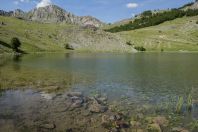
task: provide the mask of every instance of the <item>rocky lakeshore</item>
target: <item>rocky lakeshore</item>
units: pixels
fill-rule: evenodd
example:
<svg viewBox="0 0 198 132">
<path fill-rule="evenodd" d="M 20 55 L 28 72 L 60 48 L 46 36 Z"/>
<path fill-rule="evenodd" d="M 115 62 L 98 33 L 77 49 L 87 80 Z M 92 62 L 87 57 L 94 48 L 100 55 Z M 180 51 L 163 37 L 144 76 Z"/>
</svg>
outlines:
<svg viewBox="0 0 198 132">
<path fill-rule="evenodd" d="M 189 86 L 196 86 L 197 82 L 197 74 L 192 72 L 197 70 L 197 65 L 193 60 L 197 59 L 197 54 L 176 54 L 175 57 L 169 54 L 160 54 L 160 59 L 154 54 L 137 54 L 133 55 L 103 54 L 73 54 L 49 54 L 27 55 L 18 58 L 6 57 L 2 57 L 0 64 L 1 65 L 0 74 L 0 131 L 5 132 L 9 131 L 24 132 L 46 132 L 44 131 L 60 132 L 64 131 L 71 132 L 124 132 L 193 132 L 197 132 L 198 128 L 198 106 L 197 87 L 192 88 Z M 184 75 L 173 78 L 169 78 L 173 73 L 179 75 L 182 71 Z M 156 60 L 160 60 L 159 67 L 153 69 L 156 63 Z M 181 67 L 172 64 L 173 60 L 179 63 Z M 192 68 L 183 71 L 184 66 Z M 178 69 L 172 69 L 172 67 L 178 67 Z M 188 57 L 189 63 L 185 62 Z M 190 75 L 189 81 L 186 79 Z"/>
<path fill-rule="evenodd" d="M 171 116 L 159 115 L 146 115 L 146 110 L 144 108 L 137 110 L 121 110 L 114 104 L 110 104 L 107 96 L 98 95 L 92 96 L 86 96 L 79 92 L 67 92 L 63 94 L 50 94 L 43 92 L 34 92 L 30 90 L 25 93 L 27 95 L 21 95 L 25 100 L 28 93 L 33 95 L 28 99 L 32 100 L 32 104 L 25 104 L 22 102 L 24 106 L 23 108 L 17 108 L 14 113 L 10 110 L 6 109 L 6 107 L 0 110 L 0 127 L 1 125 L 0 131 L 12 130 L 21 131 L 43 131 L 41 132 L 50 131 L 62 131 L 71 132 L 83 131 L 85 132 L 90 131 L 102 132 L 100 131 L 115 132 L 170 132 L 191 132 L 189 131 L 196 132 L 197 128 L 197 122 L 191 123 L 190 130 L 184 128 L 182 124 L 179 126 L 175 126 L 176 124 Z M 17 90 L 15 94 L 19 94 Z M 179 118 L 176 119 L 179 120 Z"/>
</svg>

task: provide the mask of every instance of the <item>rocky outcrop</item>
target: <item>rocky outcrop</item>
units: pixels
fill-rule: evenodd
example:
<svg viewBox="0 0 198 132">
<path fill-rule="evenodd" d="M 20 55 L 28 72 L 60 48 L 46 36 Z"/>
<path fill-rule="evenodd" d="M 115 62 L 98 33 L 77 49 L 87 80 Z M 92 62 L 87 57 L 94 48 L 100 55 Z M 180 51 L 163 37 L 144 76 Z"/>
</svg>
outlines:
<svg viewBox="0 0 198 132">
<path fill-rule="evenodd" d="M 198 1 L 196 2 L 191 6 L 190 5 L 190 9 L 198 9 Z"/>
<path fill-rule="evenodd" d="M 27 13 L 27 18 L 30 20 L 42 22 L 47 23 L 58 23 L 60 22 L 73 23 L 75 22 L 77 18 L 72 14 L 68 12 L 67 12 L 63 9 L 55 5 L 51 5 L 44 7 L 36 8 Z"/>
<path fill-rule="evenodd" d="M 92 25 L 93 26 L 94 25 L 96 27 L 100 27 L 104 25 L 104 23 L 103 23 L 99 20 L 91 16 L 82 16 L 84 17 L 80 17 L 79 24 L 86 26 Z"/>
<path fill-rule="evenodd" d="M 198 9 L 198 1 L 193 2 L 195 3 L 191 2 L 193 3 L 189 3 L 180 8 L 180 9 L 185 10 L 191 9 L 194 10 Z"/>
<path fill-rule="evenodd" d="M 26 13 L 23 11 L 19 9 L 17 9 L 10 15 L 18 18 L 20 18 L 24 19 L 26 17 Z"/>
</svg>

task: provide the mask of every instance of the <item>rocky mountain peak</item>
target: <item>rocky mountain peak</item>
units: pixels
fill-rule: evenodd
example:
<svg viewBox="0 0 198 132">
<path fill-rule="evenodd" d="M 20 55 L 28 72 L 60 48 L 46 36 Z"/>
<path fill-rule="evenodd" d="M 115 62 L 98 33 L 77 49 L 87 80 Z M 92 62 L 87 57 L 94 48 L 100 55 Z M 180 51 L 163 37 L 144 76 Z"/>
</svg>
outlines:
<svg viewBox="0 0 198 132">
<path fill-rule="evenodd" d="M 80 17 L 73 14 L 69 12 L 68 12 L 61 8 L 55 5 L 48 5 L 50 6 L 36 8 L 29 12 L 28 13 L 28 19 L 35 21 L 37 21 L 47 23 L 64 23 L 77 24 L 82 26 L 91 25 L 98 27 L 102 26 L 104 24 L 101 21 L 95 18 L 90 16 Z"/>
<path fill-rule="evenodd" d="M 25 12 L 19 9 L 17 9 L 14 11 L 8 12 L 1 10 L 0 11 L 0 15 L 5 16 L 12 16 L 23 19 L 27 20 L 36 21 L 44 23 L 65 23 L 76 24 L 81 26 L 85 26 L 89 25 L 97 27 L 104 25 L 104 23 L 97 19 L 91 16 L 77 16 L 55 5 L 50 5 L 43 7 L 35 8 L 32 10 L 28 12 Z"/>
<path fill-rule="evenodd" d="M 25 12 L 20 9 L 17 9 L 13 11 L 12 16 L 20 18 L 23 18 L 25 16 Z"/>
<path fill-rule="evenodd" d="M 63 9 L 55 5 L 48 5 L 50 6 L 36 8 L 32 10 L 29 12 L 28 13 L 28 19 L 35 21 L 37 21 L 47 23 L 56 23 L 65 21 L 69 23 L 72 22 L 69 19 L 68 20 L 66 14 L 68 13 Z"/>
</svg>

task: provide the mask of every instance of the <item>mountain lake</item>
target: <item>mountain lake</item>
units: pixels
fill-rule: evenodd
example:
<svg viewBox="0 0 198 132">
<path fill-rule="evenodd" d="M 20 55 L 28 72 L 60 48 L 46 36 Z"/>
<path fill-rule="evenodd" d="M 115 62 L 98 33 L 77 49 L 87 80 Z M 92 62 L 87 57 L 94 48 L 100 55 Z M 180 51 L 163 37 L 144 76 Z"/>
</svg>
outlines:
<svg viewBox="0 0 198 132">
<path fill-rule="evenodd" d="M 0 132 L 9 132 L 13 131 L 20 132 L 43 132 L 47 131 L 60 132 L 101 132 L 105 131 L 120 132 L 118 131 L 135 132 L 167 132 L 171 131 L 180 132 L 188 131 L 197 132 L 198 128 L 198 53 L 165 53 L 136 53 L 132 54 L 120 53 L 73 53 L 29 54 L 21 56 L 3 55 L 0 56 Z"/>
</svg>

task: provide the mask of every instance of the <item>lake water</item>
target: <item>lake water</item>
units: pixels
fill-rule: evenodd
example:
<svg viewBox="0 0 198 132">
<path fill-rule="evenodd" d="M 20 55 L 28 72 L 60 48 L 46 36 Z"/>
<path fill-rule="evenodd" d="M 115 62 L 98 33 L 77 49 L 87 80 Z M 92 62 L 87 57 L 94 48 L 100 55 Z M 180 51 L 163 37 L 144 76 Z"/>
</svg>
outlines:
<svg viewBox="0 0 198 132">
<path fill-rule="evenodd" d="M 46 131 L 50 129 L 52 131 L 68 131 L 72 129 L 74 131 L 101 131 L 105 130 L 100 125 L 101 113 L 97 114 L 91 114 L 87 116 L 85 111 L 81 108 L 73 110 L 65 110 L 65 93 L 73 91 L 82 92 L 84 96 L 102 96 L 108 98 L 107 104 L 114 107 L 117 111 L 121 111 L 131 118 L 140 113 L 146 117 L 149 116 L 163 115 L 170 119 L 170 127 L 183 127 L 190 129 L 189 124 L 198 121 L 198 53 L 144 53 L 128 54 L 94 53 L 67 53 L 65 54 L 45 54 L 25 55 L 20 57 L 4 56 L 0 56 L 0 88 L 2 89 L 0 93 L 0 131 L 14 130 L 17 131 Z M 180 115 L 175 113 L 175 106 L 177 105 L 179 97 L 183 97 L 184 101 Z M 186 103 L 189 93 L 192 97 L 193 103 L 193 107 L 191 111 L 186 110 Z M 41 129 L 41 124 L 47 123 L 56 124 L 56 128 L 49 128 Z M 92 120 L 88 124 L 86 119 L 84 122 L 85 117 Z M 142 123 L 142 130 L 147 125 Z M 95 123 L 92 119 L 96 119 Z M 94 123 L 96 126 L 92 127 Z"/>
</svg>

